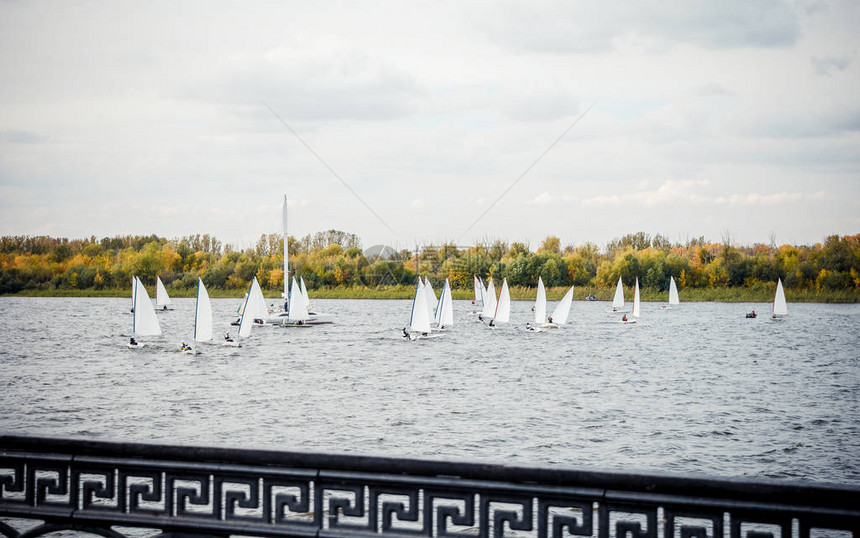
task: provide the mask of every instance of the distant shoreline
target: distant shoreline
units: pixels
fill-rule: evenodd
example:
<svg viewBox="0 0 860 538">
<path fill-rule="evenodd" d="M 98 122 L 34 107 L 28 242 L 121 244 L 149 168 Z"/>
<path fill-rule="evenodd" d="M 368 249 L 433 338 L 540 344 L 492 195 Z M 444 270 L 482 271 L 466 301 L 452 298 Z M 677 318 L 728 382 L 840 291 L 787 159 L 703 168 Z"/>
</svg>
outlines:
<svg viewBox="0 0 860 538">
<path fill-rule="evenodd" d="M 681 302 L 771 303 L 774 292 L 764 289 L 724 288 L 720 289 L 692 289 L 680 290 Z M 311 299 L 371 299 L 375 300 L 398 299 L 412 299 L 415 289 L 411 286 L 388 286 L 377 288 L 325 288 L 309 290 Z M 12 294 L 0 294 L 0 297 L 71 297 L 90 298 L 107 297 L 130 298 L 130 289 L 84 289 L 54 289 L 50 290 L 26 290 Z M 860 293 L 848 291 L 786 290 L 787 302 L 792 303 L 854 304 L 860 303 Z M 614 289 L 575 286 L 574 301 L 584 301 L 586 296 L 594 295 L 597 301 L 612 301 Z M 644 302 L 665 303 L 668 299 L 668 292 L 642 289 L 640 298 Z M 536 289 L 527 287 L 510 287 L 512 300 L 534 300 Z M 211 298 L 227 298 L 242 299 L 244 293 L 236 290 L 209 289 Z M 176 298 L 194 298 L 197 290 L 168 289 L 170 296 Z M 568 289 L 563 287 L 547 288 L 547 300 L 559 300 Z M 470 300 L 473 296 L 472 290 L 453 290 L 453 299 L 458 300 Z M 263 290 L 267 299 L 278 300 L 281 294 L 280 290 Z M 628 287 L 625 291 L 625 300 L 632 301 L 632 289 Z"/>
</svg>

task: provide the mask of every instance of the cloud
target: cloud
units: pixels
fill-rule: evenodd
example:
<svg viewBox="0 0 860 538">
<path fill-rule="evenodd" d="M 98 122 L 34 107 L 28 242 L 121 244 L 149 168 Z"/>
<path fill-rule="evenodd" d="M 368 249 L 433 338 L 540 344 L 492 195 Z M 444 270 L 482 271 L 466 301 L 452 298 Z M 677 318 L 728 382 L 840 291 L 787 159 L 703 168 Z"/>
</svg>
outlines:
<svg viewBox="0 0 860 538">
<path fill-rule="evenodd" d="M 40 143 L 46 140 L 46 138 L 34 132 L 23 130 L 10 130 L 6 131 L 0 131 L 0 141 L 17 144 L 35 144 Z"/>
<path fill-rule="evenodd" d="M 539 205 L 546 205 L 553 201 L 553 197 L 549 193 L 543 192 L 535 197 L 532 202 Z"/>
<path fill-rule="evenodd" d="M 832 77 L 836 72 L 843 71 L 850 65 L 850 61 L 846 58 L 842 57 L 816 57 L 811 58 L 812 67 L 816 74 L 824 76 Z"/>
<path fill-rule="evenodd" d="M 582 205 L 589 206 L 652 206 L 683 203 L 684 204 L 705 202 L 707 198 L 698 193 L 709 185 L 709 180 L 669 180 L 665 181 L 656 189 L 642 189 L 633 193 L 621 195 L 600 195 L 582 200 Z"/>
<path fill-rule="evenodd" d="M 658 50 L 674 44 L 689 43 L 710 49 L 791 47 L 799 39 L 800 31 L 795 10 L 790 3 L 779 0 L 764 0 L 753 2 L 742 0 L 726 0 L 721 2 L 674 0 L 653 0 L 630 3 L 580 2 L 576 3 L 548 1 L 527 3 L 509 2 L 501 8 L 482 14 L 486 32 L 490 38 L 508 47 L 547 53 L 606 52 L 617 48 L 623 41 Z"/>
<path fill-rule="evenodd" d="M 775 206 L 794 203 L 806 200 L 821 200 L 824 193 L 820 191 L 813 194 L 807 194 L 795 192 L 781 192 L 769 194 L 762 194 L 754 192 L 743 194 L 732 194 L 728 196 L 719 196 L 714 199 L 714 203 L 722 205 L 743 206 Z"/>
<path fill-rule="evenodd" d="M 414 113 L 423 91 L 415 79 L 392 63 L 353 46 L 338 37 L 324 36 L 293 35 L 288 45 L 278 46 L 259 54 L 238 54 L 227 58 L 209 75 L 207 83 L 201 85 L 199 79 L 190 80 L 181 92 L 187 96 L 207 101 L 228 102 L 244 105 L 267 102 L 286 119 L 317 120 L 360 119 L 388 120 Z"/>
</svg>

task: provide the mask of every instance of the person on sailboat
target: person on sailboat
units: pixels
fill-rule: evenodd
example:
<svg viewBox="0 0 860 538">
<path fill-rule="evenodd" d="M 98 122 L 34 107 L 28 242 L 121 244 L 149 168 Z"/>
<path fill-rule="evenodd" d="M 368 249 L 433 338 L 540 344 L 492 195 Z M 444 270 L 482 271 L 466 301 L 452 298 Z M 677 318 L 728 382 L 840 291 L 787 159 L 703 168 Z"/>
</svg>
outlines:
<svg viewBox="0 0 860 538">
<path fill-rule="evenodd" d="M 131 337 L 129 343 L 129 345 L 133 346 L 137 346 L 138 345 L 134 337 Z"/>
<path fill-rule="evenodd" d="M 551 324 L 553 323 L 553 319 L 551 315 L 547 318 L 547 322 Z"/>
<path fill-rule="evenodd" d="M 626 315 L 625 313 L 622 318 L 623 323 L 628 321 L 628 319 Z"/>
<path fill-rule="evenodd" d="M 404 339 L 408 339 L 410 338 L 409 333 L 408 333 L 406 328 L 404 327 L 402 330 L 402 336 Z"/>
<path fill-rule="evenodd" d="M 495 326 L 494 323 L 494 319 L 491 319 L 489 322 L 488 326 L 490 327 L 494 327 Z"/>
<path fill-rule="evenodd" d="M 229 335 L 229 332 L 226 332 L 224 337 L 226 342 L 233 342 L 233 341 Z"/>
<path fill-rule="evenodd" d="M 191 350 L 191 347 L 183 341 L 181 345 L 181 351 L 186 351 Z"/>
</svg>

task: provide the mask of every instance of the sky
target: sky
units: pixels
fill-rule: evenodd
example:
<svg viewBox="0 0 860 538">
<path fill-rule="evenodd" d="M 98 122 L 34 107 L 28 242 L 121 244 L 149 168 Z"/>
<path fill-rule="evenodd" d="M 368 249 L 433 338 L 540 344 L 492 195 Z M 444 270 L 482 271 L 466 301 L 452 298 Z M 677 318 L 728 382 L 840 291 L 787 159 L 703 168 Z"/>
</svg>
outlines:
<svg viewBox="0 0 860 538">
<path fill-rule="evenodd" d="M 524 242 L 534 250 L 546 236 L 559 236 L 563 245 L 599 244 L 639 231 L 681 242 L 697 237 L 740 244 L 809 244 L 860 231 L 860 3 L 855 0 L 698 0 L 473 2 L 456 0 L 351 2 L 83 1 L 0 0 L 0 235 L 45 235 L 74 238 L 156 234 L 168 238 L 207 233 L 239 248 L 253 246 L 262 234 L 280 233 L 282 198 L 289 197 L 289 234 L 297 237 L 333 228 L 359 235 L 365 247 L 384 242 L 399 249 L 446 242 L 467 245 L 499 239 Z"/>
</svg>

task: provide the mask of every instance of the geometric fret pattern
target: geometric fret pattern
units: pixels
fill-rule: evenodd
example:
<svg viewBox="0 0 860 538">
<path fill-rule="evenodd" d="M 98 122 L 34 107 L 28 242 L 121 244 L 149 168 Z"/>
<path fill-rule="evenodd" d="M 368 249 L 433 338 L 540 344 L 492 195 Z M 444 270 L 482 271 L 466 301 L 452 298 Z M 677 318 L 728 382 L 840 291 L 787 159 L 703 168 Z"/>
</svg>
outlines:
<svg viewBox="0 0 860 538">
<path fill-rule="evenodd" d="M 64 529 L 80 530 L 112 538 L 124 536 L 117 528 L 137 527 L 177 535 L 219 536 L 238 535 L 295 537 L 318 536 L 429 536 L 446 537 L 535 536 L 539 538 L 579 536 L 649 538 L 784 538 L 820 536 L 860 536 L 860 487 L 711 479 L 681 476 L 650 476 L 575 470 L 267 451 L 129 444 L 0 436 L 0 534 L 13 538 L 29 538 Z M 28 520 L 32 523 L 22 530 L 15 520 Z"/>
</svg>

